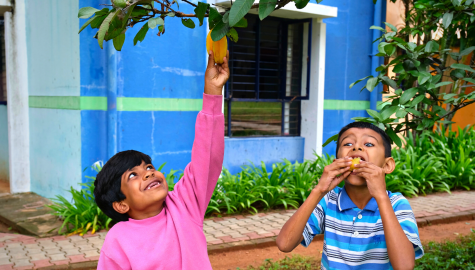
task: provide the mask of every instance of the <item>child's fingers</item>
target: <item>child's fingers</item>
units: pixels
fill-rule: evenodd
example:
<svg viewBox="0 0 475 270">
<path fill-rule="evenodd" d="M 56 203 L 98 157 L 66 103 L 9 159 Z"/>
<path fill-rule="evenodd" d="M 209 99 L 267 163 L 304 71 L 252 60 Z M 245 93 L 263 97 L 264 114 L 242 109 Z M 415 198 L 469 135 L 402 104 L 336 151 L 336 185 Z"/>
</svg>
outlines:
<svg viewBox="0 0 475 270">
<path fill-rule="evenodd" d="M 350 167 L 349 166 L 347 167 L 341 168 L 337 170 L 333 170 L 332 172 L 333 176 L 340 175 L 340 174 L 344 174 L 345 172 L 349 171 Z"/>
<path fill-rule="evenodd" d="M 227 56 L 223 58 L 223 62 L 222 67 L 223 68 L 225 72 L 229 74 L 229 68 L 228 64 L 229 58 L 229 50 L 228 50 L 226 55 Z"/>
<path fill-rule="evenodd" d="M 208 62 L 207 70 L 208 69 L 213 68 L 215 64 L 213 51 L 211 50 L 207 53 L 209 53 Z"/>
</svg>

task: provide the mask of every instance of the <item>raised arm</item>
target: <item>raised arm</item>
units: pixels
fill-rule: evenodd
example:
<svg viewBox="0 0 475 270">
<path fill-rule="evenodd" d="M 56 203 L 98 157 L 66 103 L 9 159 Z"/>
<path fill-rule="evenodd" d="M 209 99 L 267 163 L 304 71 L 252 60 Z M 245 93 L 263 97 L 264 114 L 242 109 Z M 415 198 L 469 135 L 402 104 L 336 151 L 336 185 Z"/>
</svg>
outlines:
<svg viewBox="0 0 475 270">
<path fill-rule="evenodd" d="M 224 154 L 224 116 L 222 112 L 222 91 L 224 84 L 229 77 L 229 72 L 227 56 L 222 65 L 215 65 L 212 52 L 208 60 L 208 64 L 205 76 L 205 86 L 203 98 L 203 106 L 202 111 L 198 114 L 195 126 L 195 139 L 193 144 L 191 162 L 186 168 L 183 177 L 176 185 L 172 197 L 176 196 L 183 201 L 189 214 L 196 220 L 202 221 L 218 179 L 221 172 Z"/>
</svg>

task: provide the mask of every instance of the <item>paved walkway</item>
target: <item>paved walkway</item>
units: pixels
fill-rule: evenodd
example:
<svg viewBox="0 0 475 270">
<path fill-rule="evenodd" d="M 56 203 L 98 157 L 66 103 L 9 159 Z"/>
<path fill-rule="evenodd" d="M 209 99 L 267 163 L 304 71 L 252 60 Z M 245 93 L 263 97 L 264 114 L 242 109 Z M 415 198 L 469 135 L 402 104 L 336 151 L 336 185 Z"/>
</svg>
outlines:
<svg viewBox="0 0 475 270">
<path fill-rule="evenodd" d="M 93 235 L 75 236 L 68 237 L 60 236 L 45 238 L 38 238 L 16 234 L 0 234 L 0 270 L 9 269 L 68 269 L 72 264 L 76 268 L 95 266 L 99 257 L 99 252 L 107 232 L 100 232 Z M 235 216 L 224 218 L 218 218 L 206 219 L 204 223 L 204 230 L 208 244 L 209 252 L 215 252 L 219 250 L 273 243 L 282 226 L 296 210 L 285 210 L 258 214 L 251 216 Z M 462 191 L 449 194 L 437 194 L 409 199 L 420 227 L 432 224 L 448 223 L 463 220 L 470 220 L 475 219 L 475 191 Z"/>
</svg>

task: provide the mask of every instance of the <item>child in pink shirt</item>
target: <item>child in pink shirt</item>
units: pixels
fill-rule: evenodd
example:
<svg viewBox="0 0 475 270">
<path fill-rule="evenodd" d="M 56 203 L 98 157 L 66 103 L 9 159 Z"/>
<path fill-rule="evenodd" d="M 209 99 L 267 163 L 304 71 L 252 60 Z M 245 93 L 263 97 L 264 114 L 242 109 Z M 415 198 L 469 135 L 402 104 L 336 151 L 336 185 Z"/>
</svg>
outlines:
<svg viewBox="0 0 475 270">
<path fill-rule="evenodd" d="M 192 150 L 191 162 L 185 169 L 183 178 L 175 185 L 174 191 L 168 192 L 168 187 L 163 174 L 155 169 L 149 156 L 137 151 L 131 150 L 118 153 L 107 162 L 96 178 L 94 195 L 97 203 L 103 212 L 114 220 L 119 222 L 108 232 L 100 254 L 98 269 L 136 269 L 141 270 L 154 269 L 199 269 L 203 270 L 212 269 L 207 252 L 207 243 L 203 231 L 204 215 L 221 171 L 224 152 L 224 117 L 222 113 L 222 87 L 229 77 L 228 56 L 224 58 L 224 63 L 220 65 L 214 64 L 214 56 L 210 53 L 205 78 L 205 85 L 202 111 L 198 114 L 195 127 L 195 139 Z"/>
</svg>

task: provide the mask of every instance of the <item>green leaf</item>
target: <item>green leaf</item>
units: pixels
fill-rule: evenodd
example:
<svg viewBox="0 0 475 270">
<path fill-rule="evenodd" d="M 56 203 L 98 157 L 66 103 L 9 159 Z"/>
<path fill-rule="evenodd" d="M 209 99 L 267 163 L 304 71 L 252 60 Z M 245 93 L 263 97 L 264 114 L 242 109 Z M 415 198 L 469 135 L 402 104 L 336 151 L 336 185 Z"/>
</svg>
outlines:
<svg viewBox="0 0 475 270">
<path fill-rule="evenodd" d="M 149 29 L 148 25 L 146 22 L 139 31 L 134 38 L 134 46 L 136 45 L 138 41 L 142 42 L 144 39 Z"/>
<path fill-rule="evenodd" d="M 80 9 L 78 13 L 78 18 L 79 18 L 83 19 L 88 18 L 95 14 L 96 12 L 101 11 L 97 9 L 92 7 L 84 7 Z"/>
<path fill-rule="evenodd" d="M 96 15 L 93 20 L 92 20 L 90 24 L 91 26 L 91 28 L 95 29 L 100 27 L 102 23 L 105 19 L 107 17 L 107 13 L 106 15 L 102 15 L 100 16 Z"/>
<path fill-rule="evenodd" d="M 390 56 L 394 54 L 396 50 L 396 47 L 392 45 L 388 45 L 384 47 L 384 50 L 387 55 Z"/>
<path fill-rule="evenodd" d="M 406 108 L 405 110 L 411 113 L 416 116 L 421 117 L 423 116 L 422 113 L 411 108 Z"/>
<path fill-rule="evenodd" d="M 277 2 L 277 0 L 259 0 L 259 16 L 260 20 L 262 20 L 272 13 L 275 9 Z M 295 3 L 296 7 L 300 9 L 301 8 L 305 7 L 309 1 L 310 0 L 296 0 Z M 303 6 L 301 7 L 298 6 Z"/>
<path fill-rule="evenodd" d="M 384 49 L 385 46 L 390 44 L 386 42 L 380 42 L 382 43 L 378 44 L 378 51 L 381 53 L 386 54 L 385 50 Z"/>
<path fill-rule="evenodd" d="M 247 19 L 246 18 L 242 18 L 236 25 L 233 26 L 235 27 L 246 28 L 248 25 Z"/>
<path fill-rule="evenodd" d="M 221 22 L 223 18 L 221 14 L 215 9 L 217 8 L 211 7 L 209 9 L 209 29 L 211 30 L 215 27 L 217 23 Z"/>
<path fill-rule="evenodd" d="M 323 147 L 327 146 L 329 144 L 334 141 L 336 142 L 338 139 L 338 134 L 331 136 L 330 138 L 326 140 L 326 142 L 321 146 Z"/>
<path fill-rule="evenodd" d="M 407 43 L 407 47 L 408 47 L 410 51 L 414 51 L 414 49 L 418 46 L 413 42 L 409 42 Z"/>
<path fill-rule="evenodd" d="M 254 2 L 254 0 L 236 0 L 233 4 L 230 10 L 229 21 L 229 26 L 232 27 L 240 21 L 249 11 Z"/>
<path fill-rule="evenodd" d="M 199 19 L 200 25 L 201 27 L 203 24 L 203 23 L 206 12 L 208 9 L 210 5 L 206 3 L 200 2 L 198 2 L 198 4 L 196 8 L 194 10 L 195 13 L 197 18 Z"/>
<path fill-rule="evenodd" d="M 462 1 L 463 0 L 452 0 L 453 5 L 456 6 L 460 6 Z"/>
<path fill-rule="evenodd" d="M 238 42 L 238 34 L 236 30 L 234 29 L 236 28 L 230 28 L 227 34 L 227 35 L 230 39 L 230 40 L 234 42 Z"/>
<path fill-rule="evenodd" d="M 383 121 L 387 119 L 396 112 L 399 108 L 399 106 L 386 106 L 381 112 L 381 120 Z"/>
<path fill-rule="evenodd" d="M 428 42 L 425 47 L 425 52 L 431 53 L 432 52 L 437 52 L 439 49 L 439 45 L 436 41 L 432 40 Z"/>
<path fill-rule="evenodd" d="M 377 77 L 373 77 L 373 78 L 368 79 L 366 86 L 366 87 L 368 90 L 368 91 L 372 92 L 376 86 L 378 82 L 378 78 Z"/>
<path fill-rule="evenodd" d="M 124 8 L 127 6 L 126 0 L 111 0 L 112 3 L 114 7 L 121 8 L 123 9 Z"/>
<path fill-rule="evenodd" d="M 421 85 L 428 81 L 431 77 L 431 74 L 429 72 L 425 71 L 421 72 L 420 72 L 418 77 L 418 81 L 419 85 Z"/>
<path fill-rule="evenodd" d="M 393 71 L 395 73 L 401 73 L 405 71 L 403 65 L 404 64 L 398 64 L 394 66 Z"/>
<path fill-rule="evenodd" d="M 113 39 L 113 43 L 114 47 L 117 51 L 121 51 L 123 45 L 125 41 L 125 33 L 121 34 Z"/>
<path fill-rule="evenodd" d="M 221 21 L 216 25 L 211 33 L 211 37 L 213 41 L 218 41 L 222 39 L 227 34 L 229 30 L 229 26 L 228 24 Z"/>
<path fill-rule="evenodd" d="M 374 76 L 369 75 L 371 76 L 368 76 L 358 80 L 355 82 L 351 84 L 350 85 L 349 87 L 350 89 L 355 85 L 364 80 L 368 78 L 372 77 Z"/>
<path fill-rule="evenodd" d="M 436 84 L 435 87 L 436 88 L 437 88 L 448 85 L 452 84 L 454 82 L 450 82 L 446 81 L 445 82 L 441 82 Z"/>
<path fill-rule="evenodd" d="M 152 18 L 148 20 L 148 26 L 150 29 L 154 29 L 158 24 L 158 26 L 160 25 L 164 25 L 164 20 L 160 17 L 156 17 L 158 18 Z"/>
<path fill-rule="evenodd" d="M 387 85 L 393 88 L 393 89 L 397 89 L 398 87 L 397 83 L 393 80 L 386 76 L 383 76 L 381 79 L 382 81 L 386 83 L 386 85 Z"/>
<path fill-rule="evenodd" d="M 452 63 L 451 68 L 465 70 L 471 72 L 475 72 L 475 70 L 470 67 L 470 66 L 462 64 L 453 64 Z"/>
<path fill-rule="evenodd" d="M 420 103 L 420 102 L 424 100 L 425 96 L 424 95 L 420 95 L 413 99 L 410 106 L 413 107 Z"/>
<path fill-rule="evenodd" d="M 397 28 L 393 25 L 387 22 L 384 22 L 384 24 L 386 24 L 392 31 L 397 32 Z"/>
<path fill-rule="evenodd" d="M 379 121 L 382 121 L 382 118 L 380 114 L 376 111 L 370 109 L 366 109 L 367 112 L 370 116 Z"/>
<path fill-rule="evenodd" d="M 166 16 L 171 17 L 175 17 L 175 13 L 174 12 L 170 12 L 166 14 Z M 196 11 L 195 9 L 195 13 L 196 15 Z"/>
<path fill-rule="evenodd" d="M 298 9 L 302 9 L 303 8 L 308 4 L 309 0 L 295 0 L 295 5 Z"/>
<path fill-rule="evenodd" d="M 193 20 L 188 18 L 184 19 L 182 18 L 181 20 L 183 25 L 189 28 L 193 29 L 195 28 L 195 24 Z"/>
<path fill-rule="evenodd" d="M 387 128 L 386 131 L 386 132 L 391 139 L 398 147 L 402 147 L 402 143 L 400 138 L 399 137 L 391 128 Z"/>
<path fill-rule="evenodd" d="M 463 80 L 471 83 L 475 84 L 475 79 L 469 78 L 463 78 Z"/>
<path fill-rule="evenodd" d="M 387 31 L 383 28 L 378 26 L 371 26 L 370 29 L 381 30 L 379 31 L 385 32 Z"/>
<path fill-rule="evenodd" d="M 222 21 L 225 23 L 229 23 L 229 11 L 227 12 L 223 15 Z"/>
<path fill-rule="evenodd" d="M 475 22 L 475 15 L 470 17 L 470 21 L 471 23 Z"/>
<path fill-rule="evenodd" d="M 406 90 L 405 90 L 402 95 L 400 99 L 400 104 L 403 105 L 407 103 L 410 100 L 417 94 L 418 90 L 418 88 L 411 88 Z"/>
<path fill-rule="evenodd" d="M 404 110 L 400 110 L 396 112 L 396 117 L 400 118 L 404 118 L 407 114 L 408 112 Z"/>
<path fill-rule="evenodd" d="M 473 51 L 475 50 L 475 46 L 471 46 L 471 47 L 465 49 L 459 53 L 460 56 L 464 56 L 469 54 Z"/>
<path fill-rule="evenodd" d="M 82 32 L 90 23 L 91 25 L 91 22 L 97 17 L 95 16 L 93 17 L 92 17 L 87 21 L 86 21 L 80 29 L 78 33 L 78 34 Z"/>
<path fill-rule="evenodd" d="M 112 20 L 120 11 L 118 9 L 117 11 L 111 10 L 111 12 L 102 23 L 99 29 L 98 34 L 98 43 L 101 49 L 103 49 L 103 44 L 104 38 Z"/>
<path fill-rule="evenodd" d="M 443 15 L 443 19 L 442 22 L 445 29 L 447 29 L 450 25 L 452 21 L 453 17 L 453 12 L 448 12 Z"/>
</svg>

